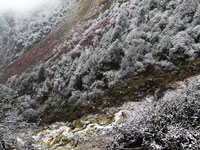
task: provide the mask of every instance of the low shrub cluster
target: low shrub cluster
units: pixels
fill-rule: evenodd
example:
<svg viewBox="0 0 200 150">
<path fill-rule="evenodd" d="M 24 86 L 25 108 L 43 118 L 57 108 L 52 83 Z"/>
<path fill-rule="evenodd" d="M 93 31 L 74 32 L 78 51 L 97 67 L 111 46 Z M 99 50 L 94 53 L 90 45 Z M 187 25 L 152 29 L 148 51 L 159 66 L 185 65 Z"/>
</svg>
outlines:
<svg viewBox="0 0 200 150">
<path fill-rule="evenodd" d="M 114 133 L 114 137 L 116 137 L 112 144 L 108 146 L 108 149 L 122 149 L 120 150 L 128 149 L 139 150 L 137 149 L 146 150 L 196 150 L 200 148 L 200 103 L 200 93 L 195 91 L 195 87 L 187 96 L 179 97 L 174 97 L 168 100 L 157 102 L 148 109 L 143 112 L 136 118 L 132 118 L 130 122 L 125 126 L 121 128 L 116 129 Z"/>
</svg>

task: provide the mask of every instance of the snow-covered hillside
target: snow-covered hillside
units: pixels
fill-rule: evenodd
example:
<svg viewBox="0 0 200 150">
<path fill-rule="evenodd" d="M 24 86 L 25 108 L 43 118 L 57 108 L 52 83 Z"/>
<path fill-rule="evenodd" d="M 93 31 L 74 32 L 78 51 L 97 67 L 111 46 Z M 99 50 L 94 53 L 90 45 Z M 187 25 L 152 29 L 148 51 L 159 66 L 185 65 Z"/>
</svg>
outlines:
<svg viewBox="0 0 200 150">
<path fill-rule="evenodd" d="M 200 47 L 200 5 L 199 0 L 114 0 L 107 0 L 69 1 L 65 0 L 65 5 L 55 5 L 53 12 L 45 11 L 39 11 L 32 14 L 32 17 L 28 17 L 27 24 L 20 25 L 17 21 L 16 31 L 11 35 L 12 39 L 8 45 L 15 43 L 16 51 L 6 55 L 12 58 L 22 55 L 20 58 L 0 72 L 2 79 L 7 81 L 4 85 L 0 85 L 0 106 L 2 127 L 8 122 L 20 123 L 17 125 L 10 125 L 9 128 L 26 126 L 31 127 L 35 129 L 29 129 L 31 133 L 40 125 L 47 127 L 52 123 L 63 121 L 73 122 L 72 131 L 76 130 L 76 121 L 82 117 L 92 113 L 99 113 L 107 107 L 122 105 L 123 102 L 140 100 L 146 96 L 153 95 L 157 105 L 167 89 L 172 88 L 170 84 L 175 81 L 184 79 L 200 73 L 200 63 L 199 59 Z M 137 125 L 133 124 L 134 120 L 118 132 L 113 133 L 117 135 L 113 144 L 109 145 L 108 149 L 138 148 L 157 149 L 176 149 L 176 140 L 180 140 L 182 136 L 184 140 L 178 143 L 181 150 L 190 147 L 199 148 L 199 135 L 196 136 L 197 128 L 195 123 L 194 131 L 189 134 L 190 130 L 186 129 L 190 124 L 187 126 L 177 126 L 176 117 L 167 127 L 167 133 L 157 131 L 163 124 L 149 131 L 154 124 L 153 120 L 158 116 L 157 121 L 167 123 L 167 119 L 163 121 L 163 114 L 170 112 L 173 106 L 177 106 L 176 112 L 180 118 L 180 114 L 189 115 L 181 110 L 189 108 L 195 111 L 192 115 L 197 120 L 192 120 L 194 123 L 198 122 L 199 107 L 198 94 L 190 92 L 187 98 L 194 97 L 190 102 L 185 102 L 183 97 L 178 102 L 178 97 L 174 95 L 169 102 L 169 107 L 164 101 L 156 107 L 152 106 L 150 121 L 144 117 L 137 123 L 141 125 L 139 131 L 134 129 Z M 33 147 L 37 144 L 30 140 L 28 132 L 23 139 L 24 141 L 17 141 L 19 145 L 28 142 Z M 20 131 L 11 130 L 2 132 L 2 137 L 12 141 L 8 135 L 13 133 L 18 134 Z M 75 5 L 77 6 L 76 12 L 66 16 L 69 9 Z M 48 143 L 39 143 L 40 147 L 37 149 L 48 148 Z M 136 139 L 129 134 L 129 129 L 133 135 L 143 134 Z M 189 135 L 185 137 L 181 133 L 181 129 Z M 148 132 L 154 132 L 156 137 L 152 137 L 153 133 L 148 137 Z M 170 133 L 177 132 L 177 139 Z M 47 47 L 54 42 L 57 43 L 52 47 Z M 25 53 L 30 47 L 35 47 L 28 52 Z M 179 120 L 184 122 L 188 119 L 183 118 Z M 147 131 L 142 131 L 147 124 Z M 34 45 L 40 41 L 39 47 Z M 124 136 L 130 137 L 129 142 Z M 69 29 L 69 32 L 61 33 Z M 40 40 L 46 36 L 46 40 Z M 164 142 L 155 138 L 163 139 Z M 183 102 L 183 106 L 178 107 Z M 51 140 L 50 145 L 55 140 Z M 170 143 L 165 143 L 167 139 Z M 196 138 L 190 137 L 191 134 Z M 197 107 L 191 104 L 195 103 Z M 47 35 L 50 31 L 51 35 Z M 44 60 L 37 60 L 40 58 Z"/>
<path fill-rule="evenodd" d="M 75 5 L 76 1 L 66 0 L 53 1 L 51 2 L 45 3 L 41 6 L 38 8 L 28 12 L 4 12 L 0 15 L 1 19 L 0 32 L 1 33 L 0 40 L 0 56 L 1 60 L 0 61 L 0 65 L 6 65 L 12 61 L 16 60 L 18 57 L 22 55 L 36 45 L 42 39 L 47 36 L 50 32 L 54 31 L 54 30 L 68 19 L 68 13 L 71 8 Z"/>
</svg>

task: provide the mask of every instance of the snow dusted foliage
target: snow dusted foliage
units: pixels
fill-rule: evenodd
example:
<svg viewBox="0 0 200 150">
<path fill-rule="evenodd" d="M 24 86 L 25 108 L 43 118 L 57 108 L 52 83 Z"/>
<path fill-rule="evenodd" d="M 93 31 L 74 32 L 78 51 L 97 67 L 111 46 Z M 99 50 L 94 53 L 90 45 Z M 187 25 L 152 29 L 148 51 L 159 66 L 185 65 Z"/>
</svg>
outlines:
<svg viewBox="0 0 200 150">
<path fill-rule="evenodd" d="M 87 21 L 85 25 L 81 27 L 81 31 L 74 34 L 70 41 L 65 41 L 55 51 L 68 51 L 55 61 L 50 61 L 37 67 L 30 73 L 25 73 L 19 77 L 14 76 L 9 79 L 6 86 L 0 85 L 0 113 L 0 121 L 11 120 L 17 122 L 36 122 L 50 111 L 49 116 L 54 121 L 58 113 L 63 112 L 62 107 L 68 107 L 65 111 L 70 107 L 79 104 L 86 106 L 92 105 L 91 99 L 96 100 L 96 98 L 104 94 L 105 89 L 110 88 L 121 80 L 133 77 L 150 69 L 158 69 L 171 70 L 181 67 L 186 61 L 190 61 L 199 56 L 200 48 L 200 5 L 199 0 L 128 0 L 122 3 L 122 0 L 114 0 L 110 9 L 99 14 L 98 18 Z M 119 129 L 114 133 L 116 138 L 109 148 L 118 149 L 132 148 L 135 149 L 169 150 L 174 149 L 185 149 L 194 150 L 199 148 L 200 135 L 199 128 L 199 99 L 200 95 L 198 86 L 192 88 L 188 91 L 186 96 L 172 98 L 167 101 L 161 101 L 152 106 L 136 119 L 132 119 L 127 126 Z M 66 0 L 67 6 L 60 5 L 56 5 L 55 9 L 48 11 L 51 7 L 46 10 L 32 13 L 31 16 L 20 18 L 27 23 L 21 25 L 19 20 L 13 20 L 9 17 L 7 26 L 0 25 L 1 33 L 12 39 L 7 42 L 15 49 L 11 54 L 11 49 L 7 49 L 3 56 L 1 62 L 12 60 L 29 49 L 60 24 L 64 20 L 67 15 L 68 6 L 73 5 L 70 0 Z M 5 27 L 10 32 L 1 32 Z M 5 45 L 0 44 L 5 52 Z M 6 41 L 1 37 L 0 41 Z"/>
<path fill-rule="evenodd" d="M 11 13 L 5 13 L 4 15 L 0 15 L 0 66 L 5 63 L 5 52 L 4 47 L 6 46 L 6 42 L 8 41 L 11 36 L 12 31 L 13 32 L 11 28 L 12 28 L 12 24 L 10 20 L 13 20 L 7 16 L 10 15 L 14 15 Z"/>
<path fill-rule="evenodd" d="M 2 122 L 4 118 L 7 115 L 5 115 L 8 111 L 12 109 L 13 103 L 15 103 L 14 101 L 16 100 L 13 98 L 17 96 L 17 92 L 16 92 L 12 89 L 4 85 L 1 85 L 0 83 L 0 122 Z"/>
<path fill-rule="evenodd" d="M 3 14 L 0 14 L 1 18 L 0 19 L 1 24 L 0 27 L 0 33 L 3 32 L 0 37 L 0 57 L 2 57 L 1 63 L 5 64 L 12 61 L 20 56 L 26 52 L 52 31 L 57 27 L 66 21 L 68 17 L 68 12 L 70 8 L 74 5 L 75 1 L 67 0 L 62 0 L 54 1 L 50 2 L 44 4 L 35 10 L 28 12 L 17 13 L 13 12 L 7 12 Z M 12 26 L 10 25 L 13 24 Z M 12 46 L 7 46 L 10 45 Z"/>
<path fill-rule="evenodd" d="M 79 98 L 83 98 L 82 94 L 86 92 L 91 92 L 97 88 L 100 90 L 111 86 L 119 81 L 123 78 L 132 77 L 138 73 L 146 71 L 150 68 L 170 70 L 180 67 L 183 62 L 195 59 L 199 53 L 198 24 L 196 23 L 198 19 L 198 10 L 199 0 L 193 0 L 189 2 L 185 0 L 179 1 L 171 1 L 167 0 L 161 1 L 152 0 L 148 1 L 144 0 L 135 0 L 122 3 L 115 1 L 111 9 L 102 14 L 95 20 L 91 20 L 83 27 L 83 31 L 81 39 L 78 45 L 75 45 L 71 52 L 63 56 L 61 60 L 56 61 L 52 67 L 48 69 L 52 74 L 52 80 L 58 91 L 67 95 L 73 95 L 73 91 L 80 94 Z M 92 36 L 92 41 L 89 41 L 91 34 Z M 107 23 L 102 23 L 107 21 Z"/>
<path fill-rule="evenodd" d="M 174 149 L 179 150 L 196 150 L 200 148 L 200 131 L 199 127 L 200 121 L 200 97 L 199 80 L 193 80 L 198 82 L 194 83 L 189 81 L 194 79 L 191 79 L 185 82 L 187 82 L 188 87 L 182 87 L 184 91 L 179 89 L 174 91 L 169 92 L 163 99 L 147 107 L 150 107 L 141 111 L 135 116 L 131 118 L 126 125 L 113 131 L 114 141 L 108 147 L 108 149 L 117 149 L 121 150 L 126 149 L 157 150 L 170 150 Z"/>
<path fill-rule="evenodd" d="M 21 96 L 26 95 L 30 95 L 35 102 L 36 107 L 33 108 L 40 114 L 46 109 L 51 107 L 58 106 L 66 102 L 75 103 L 80 102 L 85 105 L 89 104 L 88 98 L 103 94 L 105 88 L 109 88 L 121 80 L 125 78 L 137 76 L 137 74 L 146 71 L 150 68 L 158 69 L 171 70 L 180 67 L 184 61 L 190 61 L 194 59 L 198 56 L 200 51 L 199 12 L 200 5 L 198 0 L 193 0 L 189 1 L 185 0 L 162 0 L 139 0 L 129 1 L 122 3 L 116 0 L 110 9 L 99 15 L 97 19 L 89 20 L 82 28 L 82 34 L 75 33 L 73 39 L 64 43 L 63 48 L 72 50 L 65 54 L 59 59 L 43 68 L 40 76 L 38 71 L 32 71 L 36 73 L 23 75 L 13 83 L 9 84 L 18 91 Z M 34 20 L 30 25 L 36 29 Z M 45 21 L 51 24 L 51 20 Z M 37 14 L 42 16 L 42 12 Z M 19 35 L 27 33 L 21 32 Z M 40 32 L 39 28 L 36 33 Z M 78 44 L 73 44 L 78 41 Z M 24 42 L 27 40 L 21 40 Z M 42 27 L 42 32 L 44 31 Z"/>
</svg>

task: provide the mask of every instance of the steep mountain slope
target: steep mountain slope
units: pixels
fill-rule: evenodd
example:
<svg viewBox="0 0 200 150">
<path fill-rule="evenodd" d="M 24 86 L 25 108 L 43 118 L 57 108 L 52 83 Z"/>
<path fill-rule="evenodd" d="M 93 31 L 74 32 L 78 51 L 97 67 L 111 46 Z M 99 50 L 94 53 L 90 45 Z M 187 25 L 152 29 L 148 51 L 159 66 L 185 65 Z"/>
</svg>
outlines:
<svg viewBox="0 0 200 150">
<path fill-rule="evenodd" d="M 15 61 L 9 65 L 5 66 L 2 70 L 1 72 L 0 83 L 2 83 L 6 82 L 8 78 L 12 76 L 17 74 L 19 77 L 22 73 L 29 72 L 34 68 L 32 67 L 34 67 L 46 61 L 50 58 L 51 58 L 56 54 L 62 49 L 63 50 L 66 45 L 66 41 L 70 40 L 73 32 L 80 30 L 78 28 L 91 18 L 97 16 L 103 9 L 107 9 L 107 7 L 112 3 L 108 1 L 108 2 L 100 0 L 101 1 L 80 1 L 74 4 L 71 1 L 70 6 L 64 6 L 68 4 L 65 4 L 62 9 L 57 11 L 68 11 L 67 12 L 67 16 L 65 15 L 67 19 L 64 24 L 53 32 L 46 36 L 44 40 L 40 41 L 36 46 L 32 46 L 35 42 L 33 41 L 29 42 L 30 44 L 28 47 L 34 47 L 24 54 L 25 55 L 20 56 L 19 51 L 17 54 L 13 53 L 10 54 L 14 55 L 14 57 L 18 57 L 15 55 L 19 55 L 20 57 Z M 28 33 L 25 31 L 17 31 L 20 33 L 27 34 L 24 36 L 25 35 L 20 36 L 24 38 L 31 33 L 28 32 L 32 32 L 32 30 L 28 30 L 27 29 Z M 99 9 L 99 10 L 95 7 L 104 4 L 106 5 Z M 28 24 L 34 24 L 34 21 L 37 23 L 37 18 Z M 17 42 L 18 44 L 20 40 L 21 41 L 26 42 L 25 40 L 21 39 L 20 38 Z M 18 45 L 14 46 L 22 49 L 22 47 Z M 46 26 L 41 28 L 41 30 L 45 30 Z M 72 41 L 76 43 L 79 41 L 79 40 L 75 41 Z M 40 14 L 45 14 L 45 11 Z M 14 41 L 8 41 L 12 43 Z M 61 12 L 62 16 L 64 14 Z M 46 33 L 42 35 L 42 36 L 46 34 Z M 30 37 L 32 40 L 31 36 Z"/>
<path fill-rule="evenodd" d="M 72 16 L 59 28 L 53 32 L 13 63 L 5 67 L 1 72 L 1 83 L 6 83 L 0 86 L 2 92 L 0 94 L 1 106 L 2 138 L 9 142 L 14 140 L 22 150 L 28 145 L 37 149 L 47 148 L 48 149 L 57 149 L 62 147 L 62 134 L 70 131 L 76 135 L 81 131 L 86 128 L 88 120 L 84 120 L 82 125 L 80 118 L 96 113 L 99 114 L 109 112 L 105 120 L 100 116 L 89 118 L 89 125 L 92 119 L 93 125 L 105 129 L 101 126 L 113 125 L 115 112 L 110 112 L 111 106 L 115 106 L 113 110 L 118 111 L 117 107 L 123 103 L 129 101 L 137 101 L 148 95 L 153 95 L 152 100 L 157 100 L 156 105 L 164 94 L 174 81 L 182 80 L 200 73 L 200 66 L 199 55 L 200 49 L 199 6 L 200 8 L 199 0 L 165 0 L 161 1 L 157 0 L 109 0 L 79 0 L 75 6 L 70 10 Z M 119 135 L 108 149 L 138 148 L 157 149 L 167 149 L 165 143 L 156 139 L 166 137 L 164 141 L 169 140 L 168 146 L 176 140 L 170 133 L 173 131 L 181 132 L 179 125 L 177 130 L 169 127 L 171 125 L 175 126 L 178 124 L 169 124 L 167 131 L 160 134 L 156 128 L 152 132 L 156 133 L 156 137 L 147 137 L 148 131 L 143 131 L 145 125 L 149 128 L 155 124 L 145 118 L 141 119 L 141 126 L 139 131 L 135 130 L 134 120 L 127 124 L 128 128 L 123 128 L 121 133 L 114 130 L 114 134 Z M 46 127 L 50 127 L 49 125 L 56 122 L 68 122 L 63 126 L 64 130 L 60 130 L 59 140 L 55 136 L 51 141 L 48 136 L 43 138 L 42 143 L 38 143 L 38 137 L 42 138 L 42 133 L 34 137 L 27 133 L 20 137 L 20 127 L 25 126 L 28 132 L 32 133 L 36 134 L 35 129 L 41 129 L 38 125 Z M 198 98 L 193 101 L 186 103 L 181 99 L 183 106 L 179 108 L 180 103 L 172 100 L 168 102 L 172 105 L 166 106 L 167 110 L 171 111 L 171 106 L 177 106 L 177 112 L 185 115 L 181 110 L 191 106 L 195 111 L 194 116 L 197 117 L 193 122 L 198 121 L 199 107 L 194 107 L 190 104 L 194 102 L 199 105 Z M 191 140 L 195 142 L 181 141 L 178 148 L 183 149 L 192 145 L 194 149 L 199 147 L 199 135 Z M 151 110 L 150 120 L 157 116 L 161 119 L 157 121 L 162 122 L 162 114 L 157 113 L 167 104 L 161 101 L 155 111 L 153 105 Z M 123 130 L 131 130 L 134 135 L 143 134 L 136 139 Z M 5 125 L 12 121 L 18 125 L 8 125 L 9 131 L 4 130 Z M 72 142 L 71 146 L 78 147 L 78 144 L 74 144 L 75 140 L 69 141 L 66 138 L 64 144 Z M 191 134 L 196 133 L 198 129 L 195 124 L 194 130 Z M 45 131 L 44 132 L 51 135 L 51 131 Z M 123 116 L 121 115 L 122 122 L 125 122 Z M 14 139 L 11 138 L 11 134 L 15 135 Z M 193 93 L 187 97 L 194 97 Z M 185 125 L 183 131 L 188 132 L 186 129 Z M 19 128 L 19 130 L 13 130 L 13 128 Z M 184 135 L 180 134 L 179 139 Z M 184 118 L 180 121 L 185 122 Z M 57 142 L 61 142 L 60 146 Z M 102 125 L 100 120 L 103 120 Z M 160 112 L 164 114 L 167 112 Z"/>
<path fill-rule="evenodd" d="M 10 63 L 15 60 L 29 50 L 42 39 L 52 31 L 65 22 L 69 16 L 70 12 L 68 15 L 69 10 L 76 5 L 75 1 L 63 0 L 59 0 L 57 1 L 53 0 L 46 4 L 42 4 L 42 6 L 34 10 L 26 12 L 13 12 L 11 11 L 1 12 L 1 25 L 0 29 L 1 35 L 1 41 L 0 45 L 1 51 L 1 65 L 5 65 Z"/>
</svg>

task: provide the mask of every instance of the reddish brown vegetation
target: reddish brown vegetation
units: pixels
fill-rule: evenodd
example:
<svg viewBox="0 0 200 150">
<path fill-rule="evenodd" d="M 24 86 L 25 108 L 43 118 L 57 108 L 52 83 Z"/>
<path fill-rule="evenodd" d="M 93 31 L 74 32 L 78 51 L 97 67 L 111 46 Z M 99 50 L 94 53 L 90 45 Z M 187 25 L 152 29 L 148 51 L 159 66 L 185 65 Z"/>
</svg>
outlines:
<svg viewBox="0 0 200 150">
<path fill-rule="evenodd" d="M 86 47 L 90 45 L 91 43 L 92 45 L 92 41 L 93 39 L 96 35 L 95 31 L 98 29 L 103 29 L 109 22 L 110 17 L 107 17 L 106 19 L 100 22 L 96 25 L 90 30 L 86 33 L 81 35 L 78 39 L 72 42 L 71 45 L 68 45 L 61 50 L 58 56 L 60 56 L 65 53 L 69 51 L 70 48 L 75 46 L 75 45 L 79 44 L 83 47 Z M 101 38 L 101 35 L 99 35 L 99 38 Z M 81 40 L 84 39 L 86 40 Z M 56 58 L 58 58 L 57 56 Z M 54 58 L 53 60 L 55 60 Z"/>
<path fill-rule="evenodd" d="M 36 46 L 30 50 L 22 56 L 18 58 L 15 62 L 5 67 L 3 71 L 2 70 L 2 75 L 0 79 L 0 83 L 5 83 L 10 76 L 16 75 L 20 76 L 21 74 L 25 72 L 29 72 L 36 66 L 47 60 L 51 57 L 52 57 L 53 53 L 52 53 L 55 48 L 60 45 L 62 41 L 61 38 L 63 35 L 67 30 L 68 24 L 65 24 L 55 32 L 50 34 L 49 36 L 42 41 Z"/>
<path fill-rule="evenodd" d="M 103 3 L 105 7 L 103 11 L 107 10 L 111 6 L 112 2 L 104 1 L 96 1 L 90 0 L 92 1 L 83 1 L 83 5 L 82 10 L 77 15 L 77 17 L 74 17 L 71 21 L 73 22 L 68 22 L 63 25 L 57 30 L 49 35 L 38 44 L 26 53 L 13 63 L 7 66 L 2 70 L 0 72 L 0 83 L 5 83 L 9 77 L 13 76 L 14 75 L 20 76 L 22 74 L 26 72 L 31 72 L 34 67 L 46 61 L 51 59 L 51 62 L 58 58 L 65 53 L 67 53 L 71 48 L 75 47 L 75 45 L 79 44 L 84 47 L 88 46 L 92 44 L 92 40 L 96 34 L 95 31 L 98 29 L 103 29 L 109 21 L 110 16 L 104 19 L 104 20 L 100 22 L 89 31 L 85 34 L 82 34 L 78 39 L 74 41 L 69 45 L 65 47 L 56 55 L 53 54 L 53 50 L 57 48 L 63 41 L 71 39 L 72 38 L 68 36 L 69 38 L 70 39 L 66 39 L 66 35 L 70 35 L 69 34 L 69 31 L 77 25 L 77 21 L 78 23 L 82 17 L 84 21 L 80 24 L 82 25 L 90 19 L 92 18 L 96 18 L 99 14 L 100 13 L 95 13 L 91 16 L 91 11 L 95 8 L 98 3 Z M 99 35 L 99 38 L 101 38 L 101 35 Z M 86 40 L 81 40 L 84 38 Z M 90 6 L 88 4 L 89 2 Z"/>
<path fill-rule="evenodd" d="M 53 50 L 56 48 L 63 42 L 62 37 L 68 32 L 71 27 L 70 24 L 65 24 L 59 28 L 56 32 L 52 33 L 35 47 L 30 50 L 22 56 L 16 61 L 8 66 L 4 68 L 4 70 L 0 79 L 0 83 L 5 83 L 9 77 L 15 75 L 19 76 L 24 73 L 31 72 L 34 67 L 52 58 L 53 54 Z M 103 29 L 109 21 L 109 17 L 104 20 L 100 22 L 89 31 L 85 34 L 83 34 L 76 40 L 71 43 L 72 48 L 73 47 L 78 44 L 79 44 L 84 47 L 88 46 L 92 44 L 92 40 L 96 34 L 95 31 L 98 29 Z M 53 61 L 58 58 L 63 54 L 68 52 L 70 49 L 69 45 L 68 45 L 62 49 L 57 56 L 50 61 Z M 80 40 L 84 38 L 85 40 L 83 41 Z"/>
</svg>

